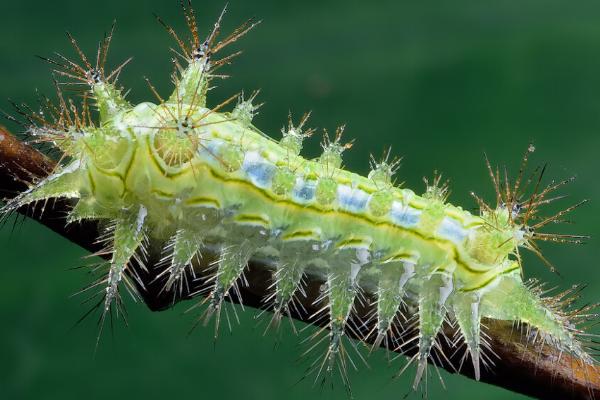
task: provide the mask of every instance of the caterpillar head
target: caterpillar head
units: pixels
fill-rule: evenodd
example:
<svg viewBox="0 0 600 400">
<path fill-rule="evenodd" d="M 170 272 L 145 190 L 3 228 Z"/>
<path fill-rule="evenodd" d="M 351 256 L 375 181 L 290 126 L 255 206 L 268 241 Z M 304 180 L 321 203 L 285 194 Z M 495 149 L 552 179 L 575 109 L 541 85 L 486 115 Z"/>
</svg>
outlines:
<svg viewBox="0 0 600 400">
<path fill-rule="evenodd" d="M 496 192 L 496 207 L 492 208 L 477 196 L 473 194 L 480 206 L 481 216 L 484 223 L 473 239 L 471 245 L 471 255 L 485 264 L 496 264 L 503 261 L 510 256 L 514 256 L 520 263 L 519 248 L 526 248 L 535 254 L 554 272 L 554 267 L 543 255 L 536 241 L 548 241 L 562 243 L 573 243 L 580 244 L 588 236 L 566 234 L 548 233 L 541 231 L 546 225 L 563 222 L 562 217 L 588 201 L 585 200 L 563 209 L 552 215 L 546 217 L 541 215 L 542 207 L 566 196 L 552 196 L 557 189 L 574 180 L 574 177 L 557 182 L 553 181 L 542 187 L 542 180 L 547 166 L 536 169 L 526 177 L 525 173 L 529 156 L 535 151 L 535 147 L 530 144 L 522 159 L 518 176 L 512 184 L 505 169 L 503 180 L 498 169 L 493 169 L 486 157 L 487 167 Z"/>
</svg>

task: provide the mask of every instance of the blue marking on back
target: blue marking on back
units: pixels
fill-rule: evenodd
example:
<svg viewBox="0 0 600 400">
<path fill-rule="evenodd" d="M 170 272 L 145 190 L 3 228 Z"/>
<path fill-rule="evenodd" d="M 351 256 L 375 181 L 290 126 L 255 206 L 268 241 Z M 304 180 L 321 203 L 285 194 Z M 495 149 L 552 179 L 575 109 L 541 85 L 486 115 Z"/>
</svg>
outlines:
<svg viewBox="0 0 600 400">
<path fill-rule="evenodd" d="M 394 201 L 392 205 L 392 209 L 390 214 L 392 221 L 398 225 L 404 227 L 412 227 L 418 224 L 420 217 L 421 211 L 413 208 L 398 201 Z"/>
<path fill-rule="evenodd" d="M 221 165 L 218 155 L 221 148 L 224 144 L 222 140 L 217 139 L 208 141 L 197 149 L 197 155 L 204 161 L 208 164 L 213 166 L 217 166 Z"/>
<path fill-rule="evenodd" d="M 242 168 L 246 173 L 249 178 L 254 185 L 261 188 L 268 188 L 270 185 L 275 171 L 275 167 L 263 158 L 255 151 L 248 151 L 246 154 Z"/>
<path fill-rule="evenodd" d="M 459 244 L 463 242 L 467 235 L 467 230 L 463 228 L 459 221 L 449 217 L 445 217 L 440 224 L 437 231 L 438 235 L 455 243 Z"/>
<path fill-rule="evenodd" d="M 367 203 L 369 199 L 370 195 L 363 191 L 359 189 L 354 189 L 347 185 L 338 185 L 337 192 L 337 200 L 340 208 L 353 212 L 361 212 L 365 210 Z"/>
<path fill-rule="evenodd" d="M 207 158 L 207 156 L 211 156 L 213 159 L 212 155 L 216 154 L 223 143 L 222 141 L 218 140 L 211 140 L 204 143 L 203 144 L 203 145 L 198 147 L 197 153 L 200 157 L 205 158 Z"/>
<path fill-rule="evenodd" d="M 305 204 L 313 200 L 315 196 L 316 187 L 317 183 L 315 180 L 305 180 L 300 177 L 296 179 L 296 184 L 293 191 L 293 197 L 296 202 Z"/>
</svg>

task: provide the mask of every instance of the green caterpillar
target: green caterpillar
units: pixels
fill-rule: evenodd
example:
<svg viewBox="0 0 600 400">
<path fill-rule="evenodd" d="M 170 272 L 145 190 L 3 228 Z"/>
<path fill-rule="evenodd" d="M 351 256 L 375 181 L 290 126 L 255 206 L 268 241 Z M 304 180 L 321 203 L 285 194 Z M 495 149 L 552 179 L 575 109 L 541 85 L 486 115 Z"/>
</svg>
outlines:
<svg viewBox="0 0 600 400">
<path fill-rule="evenodd" d="M 540 217 L 539 208 L 553 200 L 550 195 L 567 181 L 541 187 L 537 177 L 520 174 L 512 185 L 487 163 L 498 196 L 493 207 L 477 198 L 482 212 L 479 216 L 447 203 L 447 188 L 437 175 L 422 196 L 392 183 L 398 163 L 388 157 L 372 163 L 372 170 L 365 178 L 342 169 L 342 154 L 350 145 L 341 143 L 342 128 L 338 128 L 333 139 L 325 138 L 321 157 L 310 161 L 299 156 L 303 140 L 315 132 L 306 128 L 307 114 L 296 125 L 291 122 L 278 142 L 265 135 L 251 124 L 257 109 L 254 94 L 248 99 L 236 95 L 210 108 L 206 97 L 219 69 L 239 53 L 217 59 L 219 52 L 255 26 L 250 20 L 223 40 L 217 41 L 222 15 L 205 41 L 200 40 L 193 9 L 184 7 L 192 37 L 189 43 L 182 40 L 171 27 L 161 21 L 177 42 L 180 59 L 174 72 L 175 91 L 165 100 L 152 88 L 159 103 L 129 104 L 115 81 L 126 62 L 110 73 L 104 67 L 113 33 L 104 38 L 95 60 L 89 60 L 71 40 L 82 61 L 77 63 L 61 56 L 52 61 L 59 76 L 90 87 L 80 105 L 65 97 L 57 83 L 58 102 L 43 101 L 43 114 L 18 108 L 29 124 L 28 131 L 36 141 L 52 143 L 64 155 L 55 172 L 12 200 L 3 208 L 6 214 L 29 204 L 56 198 L 74 198 L 69 223 L 89 219 L 106 221 L 104 236 L 112 255 L 108 275 L 94 285 L 103 285 L 102 317 L 119 304 L 121 286 L 134 287 L 127 274 L 132 258 L 143 258 L 147 241 L 164 243 L 164 269 L 155 274 L 165 280 L 164 291 L 183 292 L 194 259 L 206 251 L 219 253 L 214 273 L 205 283 L 209 289 L 203 320 L 215 319 L 217 329 L 224 299 L 236 294 L 248 261 L 259 258 L 271 269 L 274 283 L 270 306 L 275 327 L 301 293 L 305 274 L 325 282 L 321 298 L 329 329 L 329 346 L 322 363 L 315 364 L 315 370 L 333 371 L 336 363 L 344 363 L 342 344 L 354 306 L 363 292 L 375 299 L 376 330 L 368 333 L 376 345 L 395 340 L 394 323 L 400 314 L 417 327 L 415 389 L 420 382 L 443 321 L 455 320 L 469 351 L 477 380 L 485 347 L 480 320 L 486 318 L 524 322 L 536 330 L 543 340 L 591 365 L 594 361 L 579 338 L 582 333 L 576 326 L 578 316 L 564 313 L 523 280 L 519 249 L 526 248 L 542 257 L 535 241 L 580 241 L 583 237 L 540 233 L 541 228 L 560 219 L 581 202 L 547 218 Z M 533 149 L 530 145 L 523 159 L 522 172 Z M 223 109 L 238 98 L 238 104 L 228 113 Z M 89 109 L 92 102 L 98 111 L 98 121 Z"/>
</svg>

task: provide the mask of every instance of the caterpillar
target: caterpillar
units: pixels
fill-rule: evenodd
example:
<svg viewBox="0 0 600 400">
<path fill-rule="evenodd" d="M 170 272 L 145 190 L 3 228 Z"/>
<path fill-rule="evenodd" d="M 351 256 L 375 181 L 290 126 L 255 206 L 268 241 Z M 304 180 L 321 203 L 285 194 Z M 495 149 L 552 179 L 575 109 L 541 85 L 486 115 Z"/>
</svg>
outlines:
<svg viewBox="0 0 600 400">
<path fill-rule="evenodd" d="M 253 126 L 256 93 L 247 98 L 237 95 L 209 108 L 206 98 L 217 71 L 237 53 L 217 60 L 218 53 L 254 26 L 250 21 L 221 42 L 217 40 L 221 17 L 205 41 L 200 40 L 192 8 L 186 8 L 186 20 L 193 37 L 189 43 L 180 38 L 170 26 L 162 22 L 177 42 L 180 59 L 175 65 L 175 91 L 165 100 L 156 92 L 157 103 L 129 104 L 116 81 L 126 62 L 110 73 L 104 68 L 112 33 L 104 39 L 95 60 L 90 60 L 71 39 L 82 60 L 75 62 L 59 56 L 51 60 L 59 77 L 89 86 L 80 105 L 65 96 L 57 83 L 57 105 L 43 98 L 43 115 L 17 106 L 35 141 L 51 143 L 64 155 L 56 171 L 7 204 L 6 215 L 25 205 L 57 198 L 74 198 L 69 223 L 90 219 L 105 221 L 103 239 L 112 255 L 108 274 L 93 286 L 103 287 L 102 318 L 119 307 L 122 288 L 135 290 L 130 263 L 136 257 L 141 264 L 149 243 L 162 243 L 164 258 L 156 279 L 165 279 L 164 291 L 182 292 L 193 274 L 192 261 L 207 252 L 217 252 L 213 274 L 204 281 L 207 296 L 201 321 L 215 320 L 217 329 L 226 297 L 235 297 L 248 261 L 261 258 L 274 276 L 270 302 L 275 327 L 303 293 L 302 280 L 307 275 L 324 281 L 320 304 L 329 326 L 327 354 L 314 367 L 330 371 L 345 363 L 344 341 L 355 306 L 366 296 L 374 298 L 376 329 L 368 334 L 377 343 L 395 340 L 395 319 L 407 317 L 407 327 L 415 327 L 419 333 L 405 345 L 417 345 L 415 388 L 421 380 L 444 320 L 455 320 L 467 346 L 477 377 L 485 348 L 480 329 L 481 317 L 527 322 L 544 340 L 592 365 L 575 325 L 578 316 L 564 313 L 538 289 L 523 282 L 519 248 L 526 248 L 543 257 L 536 244 L 537 240 L 578 241 L 585 238 L 540 233 L 541 228 L 560 219 L 579 204 L 542 219 L 538 211 L 564 182 L 540 188 L 537 179 L 521 173 L 512 185 L 488 164 L 497 195 L 495 206 L 477 198 L 481 211 L 478 216 L 447 203 L 448 189 L 437 175 L 421 196 L 392 182 L 398 161 L 392 159 L 372 160 L 372 171 L 365 178 L 342 169 L 342 153 L 350 147 L 342 141 L 343 128 L 338 128 L 332 139 L 324 138 L 322 155 L 314 161 L 299 156 L 303 140 L 315 132 L 306 128 L 308 115 L 287 126 L 279 142 L 269 138 Z M 530 145 L 523 159 L 522 172 L 533 149 Z M 98 113 L 98 121 L 90 110 L 92 102 Z M 524 190 L 533 188 L 533 194 L 525 198 Z M 223 110 L 237 100 L 232 112 Z"/>
</svg>

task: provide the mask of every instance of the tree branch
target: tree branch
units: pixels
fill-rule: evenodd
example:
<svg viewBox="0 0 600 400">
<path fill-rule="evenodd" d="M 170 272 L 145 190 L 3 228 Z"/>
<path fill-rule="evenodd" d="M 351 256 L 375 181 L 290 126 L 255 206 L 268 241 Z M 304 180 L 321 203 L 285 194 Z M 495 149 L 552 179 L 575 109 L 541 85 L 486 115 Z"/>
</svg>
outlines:
<svg viewBox="0 0 600 400">
<path fill-rule="evenodd" d="M 496 385 L 515 392 L 542 399 L 585 399 L 600 398 L 600 373 L 595 367 L 584 364 L 566 354 L 558 355 L 555 350 L 547 346 L 532 346 L 523 330 L 506 321 L 484 320 L 491 347 L 497 358 L 493 357 L 494 367 L 482 371 L 481 381 Z M 45 176 L 54 168 L 54 162 L 38 151 L 20 141 L 0 126 L 0 196 L 9 199 L 28 187 L 26 183 Z M 98 227 L 94 221 L 66 226 L 64 218 L 71 205 L 69 201 L 59 199 L 41 215 L 30 207 L 19 210 L 21 214 L 31 217 L 71 241 L 92 252 L 101 250 L 96 242 Z M 248 306 L 259 308 L 263 307 L 262 299 L 267 295 L 272 276 L 265 267 L 255 263 L 250 265 L 246 275 L 249 285 L 241 289 L 243 303 Z M 150 272 L 138 271 L 145 287 L 140 288 L 140 293 L 147 306 L 154 311 L 166 310 L 174 303 L 172 294 L 161 294 L 162 282 L 153 281 L 154 275 Z M 473 372 L 470 362 L 465 362 L 461 369 L 457 371 L 462 355 L 442 340 L 441 344 L 448 359 L 439 365 L 452 373 L 458 373 L 473 379 Z M 314 324 L 309 318 L 315 307 L 313 303 L 318 294 L 321 282 L 309 279 L 306 298 L 301 300 L 307 311 L 307 315 L 292 315 L 295 319 Z M 148 271 L 152 271 L 158 256 L 150 254 Z M 402 350 L 390 348 L 391 351 L 402 352 L 408 356 L 414 355 L 414 350 Z M 454 330 L 447 325 L 443 332 L 449 337 L 453 336 Z M 206 263 L 197 267 L 198 273 L 206 275 Z M 188 292 L 174 301 L 192 297 Z M 359 314 L 366 315 L 368 308 L 359 310 Z M 371 327 L 365 327 L 362 332 L 369 331 Z"/>
</svg>

